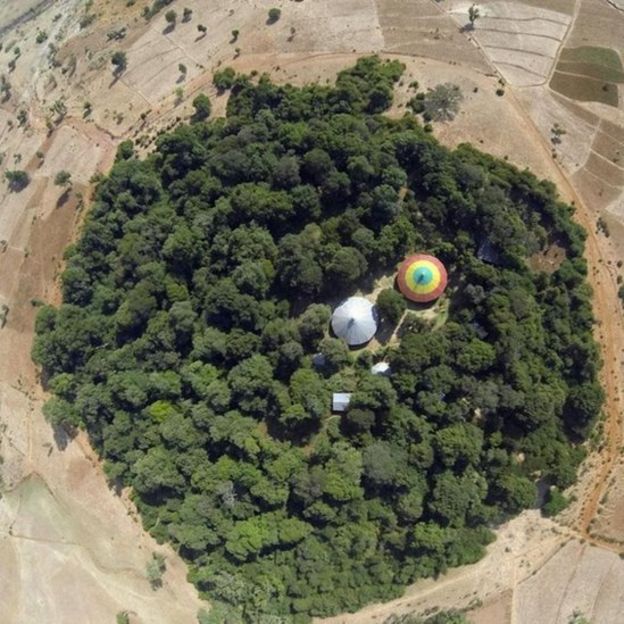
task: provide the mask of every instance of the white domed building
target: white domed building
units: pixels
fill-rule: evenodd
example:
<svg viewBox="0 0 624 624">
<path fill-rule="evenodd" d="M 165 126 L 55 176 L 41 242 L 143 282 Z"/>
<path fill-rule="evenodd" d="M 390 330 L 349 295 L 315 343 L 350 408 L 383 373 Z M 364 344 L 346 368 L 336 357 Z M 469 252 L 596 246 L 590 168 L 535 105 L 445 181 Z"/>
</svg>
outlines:
<svg viewBox="0 0 624 624">
<path fill-rule="evenodd" d="M 334 310 L 331 320 L 332 329 L 336 336 L 344 340 L 350 346 L 355 346 L 362 345 L 370 341 L 376 333 L 378 326 L 378 313 L 376 308 L 370 301 L 363 297 L 350 297 Z"/>
</svg>

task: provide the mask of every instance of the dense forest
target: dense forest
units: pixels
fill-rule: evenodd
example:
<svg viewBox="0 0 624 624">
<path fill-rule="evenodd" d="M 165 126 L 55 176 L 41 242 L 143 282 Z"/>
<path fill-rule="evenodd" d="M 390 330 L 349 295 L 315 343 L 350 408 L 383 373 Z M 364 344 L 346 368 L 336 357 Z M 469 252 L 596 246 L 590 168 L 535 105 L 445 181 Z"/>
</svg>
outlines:
<svg viewBox="0 0 624 624">
<path fill-rule="evenodd" d="M 409 114 L 395 121 L 384 116 L 403 65 L 369 56 L 339 75 L 334 86 L 276 86 L 266 77 L 233 76 L 226 119 L 197 120 L 160 136 L 153 154 L 137 159 L 131 143 L 122 144 L 112 171 L 99 184 L 79 240 L 67 250 L 62 305 L 39 310 L 33 354 L 53 395 L 44 413 L 55 426 L 84 427 L 104 459 L 111 484 L 131 486 L 144 523 L 159 540 L 172 542 L 189 564 L 191 581 L 216 605 L 206 621 L 237 623 L 303 622 L 399 596 L 407 583 L 480 558 L 497 522 L 535 503 L 537 480 L 560 490 L 571 484 L 584 453 L 582 444 L 600 411 L 603 397 L 597 378 L 600 357 L 592 336 L 593 322 L 582 231 L 552 185 L 465 145 L 449 152 Z M 448 318 L 434 328 L 410 313 L 399 330 L 400 341 L 377 350 L 352 352 L 329 332 L 330 305 L 359 290 L 369 292 L 376 276 L 392 273 L 407 254 L 422 250 L 440 257 L 449 271 Z M 554 243 L 566 250 L 560 266 L 535 270 L 535 256 Z M 331 416 L 331 392 L 353 391 L 347 413 Z M 392 365 L 389 377 L 370 374 L 370 366 L 383 356 Z M 326 357 L 322 368 L 312 362 L 318 352 Z"/>
</svg>

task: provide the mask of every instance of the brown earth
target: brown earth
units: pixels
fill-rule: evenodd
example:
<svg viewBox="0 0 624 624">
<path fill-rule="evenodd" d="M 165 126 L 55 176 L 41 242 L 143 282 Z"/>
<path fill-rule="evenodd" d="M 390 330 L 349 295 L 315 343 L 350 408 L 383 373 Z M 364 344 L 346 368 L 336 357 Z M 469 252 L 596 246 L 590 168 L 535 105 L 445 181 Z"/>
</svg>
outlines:
<svg viewBox="0 0 624 624">
<path fill-rule="evenodd" d="M 483 561 L 413 585 L 402 599 L 327 622 L 381 622 L 389 613 L 481 605 L 469 615 L 474 623 L 563 624 L 577 607 L 599 623 L 616 624 L 624 606 L 621 589 L 624 562 L 617 556 L 623 537 L 624 488 L 620 487 L 622 430 L 619 406 L 624 342 L 616 281 L 618 260 L 624 257 L 622 182 L 617 157 L 624 135 L 621 110 L 597 104 L 584 105 L 554 94 L 547 88 L 562 45 L 618 46 L 624 32 L 624 15 L 603 0 L 485 1 L 475 31 L 459 32 L 466 23 L 468 2 L 419 0 L 406 7 L 392 0 L 349 0 L 226 2 L 174 2 L 179 14 L 186 5 L 194 10 L 192 21 L 166 33 L 162 13 L 146 24 L 139 14 L 146 0 L 129 7 L 115 0 L 95 0 L 96 19 L 88 28 L 79 28 L 86 7 L 78 0 L 0 5 L 0 32 L 6 26 L 0 65 L 4 67 L 20 48 L 15 71 L 6 74 L 12 86 L 12 97 L 0 106 L 0 147 L 4 168 L 25 167 L 33 180 L 21 193 L 0 192 L 0 239 L 8 242 L 0 258 L 0 302 L 9 305 L 8 323 L 0 333 L 0 408 L 3 495 L 0 501 L 0 621 L 15 624 L 42 622 L 111 622 L 119 611 L 130 610 L 136 622 L 193 623 L 201 601 L 185 579 L 185 566 L 170 549 L 158 546 L 142 530 L 127 496 L 118 497 L 108 488 L 100 466 L 84 435 L 72 441 L 56 438 L 40 414 L 43 395 L 29 356 L 37 300 L 59 302 L 57 282 L 64 247 L 75 235 L 83 214 L 79 192 L 88 200 L 90 175 L 109 168 L 119 140 L 146 135 L 146 142 L 190 112 L 190 99 L 202 89 L 212 97 L 216 115 L 224 111 L 226 97 L 217 97 L 210 80 L 213 70 L 228 63 L 243 71 L 269 71 L 276 80 L 302 84 L 316 79 L 324 83 L 364 52 L 389 53 L 402 59 L 408 68 L 391 115 L 403 115 L 410 81 L 418 80 L 424 88 L 449 80 L 461 86 L 465 99 L 456 121 L 435 128 L 436 135 L 449 146 L 467 141 L 556 182 L 565 199 L 576 202 L 578 219 L 588 230 L 587 257 L 594 287 L 597 330 L 605 363 L 603 378 L 607 395 L 602 441 L 583 467 L 575 494 L 578 501 L 555 523 L 528 511 L 497 530 L 498 538 Z M 144 568 L 153 551 L 164 552 L 168 563 L 164 588 L 154 593 L 145 580 Z M 59 169 L 70 169 L 75 184 L 67 201 L 58 203 L 62 192 L 50 182 Z M 115 49 L 127 50 L 129 67 L 119 80 L 112 80 L 108 58 Z M 55 124 L 49 107 L 60 98 L 68 105 L 66 117 Z M 282 19 L 266 27 L 266 12 L 273 4 L 282 8 Z M 556 148 L 550 141 L 554 121 L 568 131 Z M 126 38 L 108 42 L 106 33 L 126 25 Z M 609 225 L 610 237 L 596 231 L 596 220 L 601 214 Z M 50 67 L 49 42 L 56 44 L 58 67 Z M 504 97 L 495 96 L 501 74 L 507 83 Z M 28 113 L 26 128 L 18 128 L 17 111 Z M 46 30 L 48 42 L 35 43 L 36 30 Z M 27 20 L 23 12 L 38 5 L 40 13 Z M 94 112 L 83 120 L 83 104 L 89 101 Z M 206 24 L 208 35 L 200 38 L 196 25 Z M 234 28 L 241 30 L 236 44 L 229 43 Z M 188 66 L 186 78 L 181 80 L 178 63 Z"/>
</svg>

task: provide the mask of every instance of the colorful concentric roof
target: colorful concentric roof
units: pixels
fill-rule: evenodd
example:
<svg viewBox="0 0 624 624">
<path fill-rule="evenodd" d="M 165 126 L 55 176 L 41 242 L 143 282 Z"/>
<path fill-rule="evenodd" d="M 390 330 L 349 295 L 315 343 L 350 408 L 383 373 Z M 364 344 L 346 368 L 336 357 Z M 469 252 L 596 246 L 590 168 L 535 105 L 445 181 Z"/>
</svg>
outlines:
<svg viewBox="0 0 624 624">
<path fill-rule="evenodd" d="M 405 259 L 399 269 L 397 280 L 398 286 L 402 294 L 407 298 L 415 302 L 425 303 L 437 299 L 445 290 L 447 283 L 447 272 L 442 262 L 433 256 L 424 254 L 415 254 Z"/>
</svg>

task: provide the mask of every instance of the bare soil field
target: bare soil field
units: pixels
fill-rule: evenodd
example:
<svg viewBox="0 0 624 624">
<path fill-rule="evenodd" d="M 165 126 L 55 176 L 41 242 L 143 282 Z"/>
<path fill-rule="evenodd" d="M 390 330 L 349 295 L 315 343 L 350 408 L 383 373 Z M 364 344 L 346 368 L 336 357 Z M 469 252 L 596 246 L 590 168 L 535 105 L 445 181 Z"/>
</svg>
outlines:
<svg viewBox="0 0 624 624">
<path fill-rule="evenodd" d="M 404 115 L 411 80 L 418 80 L 425 89 L 441 82 L 458 83 L 465 97 L 455 122 L 435 126 L 435 135 L 450 146 L 466 141 L 556 182 L 565 198 L 578 206 L 577 217 L 589 230 L 587 255 L 596 295 L 595 307 L 605 363 L 604 382 L 608 392 L 603 441 L 589 457 L 574 492 L 578 501 L 555 522 L 528 511 L 497 530 L 498 539 L 481 562 L 414 585 L 398 601 L 327 620 L 334 623 L 379 623 L 391 613 L 421 612 L 434 607 L 476 607 L 469 615 L 474 624 L 563 624 L 577 607 L 595 622 L 617 624 L 622 613 L 624 562 L 617 555 L 624 540 L 620 400 L 624 338 L 616 283 L 618 259 L 624 259 L 624 228 L 614 215 L 624 218 L 619 151 L 624 142 L 623 111 L 603 104 L 582 104 L 551 92 L 547 86 L 563 45 L 621 47 L 624 15 L 604 0 L 488 1 L 479 4 L 482 16 L 473 31 L 463 33 L 470 1 L 339 0 L 174 2 L 178 14 L 185 5 L 193 9 L 192 20 L 167 31 L 163 13 L 146 23 L 139 13 L 147 0 L 130 7 L 117 0 L 95 0 L 95 22 L 81 29 L 86 6 L 77 0 L 59 0 L 32 19 L 22 21 L 3 37 L 0 68 L 16 57 L 15 71 L 5 73 L 11 85 L 11 97 L 0 105 L 0 153 L 4 154 L 2 168 L 26 168 L 33 181 L 20 194 L 0 190 L 0 240 L 7 240 L 7 250 L 0 254 L 0 302 L 9 305 L 8 323 L 0 332 L 0 349 L 11 356 L 0 359 L 0 412 L 3 494 L 0 500 L 0 620 L 5 624 L 111 622 L 118 611 L 129 610 L 137 623 L 192 623 L 201 602 L 185 578 L 185 566 L 170 549 L 158 546 L 142 530 L 131 503 L 110 491 L 96 457 L 83 436 L 71 441 L 56 437 L 40 414 L 44 396 L 29 356 L 37 300 L 59 302 L 57 281 L 64 247 L 76 235 L 90 191 L 91 174 L 109 169 L 118 141 L 143 134 L 150 136 L 190 115 L 190 100 L 201 90 L 211 95 L 215 115 L 225 110 L 226 96 L 217 96 L 210 79 L 213 71 L 228 64 L 241 71 L 267 71 L 279 82 L 328 81 L 362 53 L 385 52 L 407 63 L 406 74 L 391 115 Z M 168 565 L 164 588 L 154 593 L 145 579 L 145 566 L 154 550 L 165 553 Z M 39 2 L 4 3 L 0 8 L 0 31 Z M 51 180 L 60 169 L 71 170 L 75 187 L 64 204 Z M 128 53 L 128 70 L 116 81 L 111 74 L 110 55 L 118 48 Z M 282 19 L 270 26 L 266 24 L 267 9 L 272 5 L 282 8 Z M 568 132 L 555 148 L 550 139 L 555 121 Z M 596 232 L 596 220 L 601 214 L 608 220 L 611 237 Z M 59 120 L 49 109 L 59 99 L 68 109 Z M 126 26 L 125 38 L 108 40 L 108 33 Z M 499 73 L 508 83 L 503 97 L 497 97 Z M 22 129 L 16 115 L 25 109 L 28 120 Z M 49 36 L 44 43 L 35 42 L 40 29 Z M 84 116 L 84 102 L 90 102 L 92 113 Z M 199 23 L 208 29 L 204 37 L 196 30 Z M 234 28 L 241 32 L 231 44 Z M 179 63 L 188 69 L 182 78 Z"/>
<path fill-rule="evenodd" d="M 568 47 L 597 46 L 621 50 L 624 31 L 624 24 L 622 18 L 622 13 L 606 0 L 583 0 L 579 4 L 577 17 L 567 43 Z"/>
<path fill-rule="evenodd" d="M 487 72 L 490 68 L 477 47 L 461 34 L 455 21 L 445 14 L 441 8 L 429 0 L 417 0 L 407 3 L 401 0 L 376 0 L 378 16 L 384 39 L 384 52 L 397 53 L 456 63 L 460 58 L 463 65 L 468 65 L 478 70 Z"/>
</svg>

